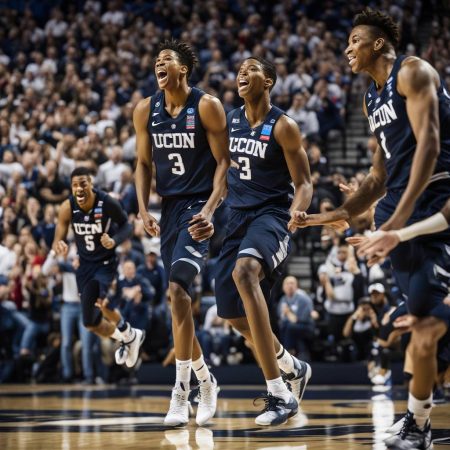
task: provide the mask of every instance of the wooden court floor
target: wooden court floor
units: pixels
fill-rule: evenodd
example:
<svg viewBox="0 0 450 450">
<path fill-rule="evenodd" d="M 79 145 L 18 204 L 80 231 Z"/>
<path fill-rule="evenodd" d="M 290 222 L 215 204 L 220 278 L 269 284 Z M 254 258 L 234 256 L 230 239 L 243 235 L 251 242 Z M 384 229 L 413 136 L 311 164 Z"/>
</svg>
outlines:
<svg viewBox="0 0 450 450">
<path fill-rule="evenodd" d="M 73 449 L 158 449 L 162 450 L 263 449 L 294 450 L 385 449 L 382 440 L 385 435 L 384 430 L 400 417 L 406 406 L 404 389 L 398 388 L 385 392 L 375 392 L 369 387 L 310 386 L 302 403 L 302 411 L 285 425 L 266 429 L 255 425 L 254 420 L 258 410 L 253 406 L 253 399 L 262 392 L 262 386 L 223 386 L 220 392 L 217 417 L 206 427 L 197 427 L 193 417 L 188 427 L 181 429 L 168 429 L 161 424 L 169 402 L 170 386 L 98 387 L 89 387 L 78 385 L 0 385 L 0 449 L 66 450 Z M 450 449 L 450 403 L 434 407 L 432 416 L 433 434 L 436 449 Z"/>
</svg>

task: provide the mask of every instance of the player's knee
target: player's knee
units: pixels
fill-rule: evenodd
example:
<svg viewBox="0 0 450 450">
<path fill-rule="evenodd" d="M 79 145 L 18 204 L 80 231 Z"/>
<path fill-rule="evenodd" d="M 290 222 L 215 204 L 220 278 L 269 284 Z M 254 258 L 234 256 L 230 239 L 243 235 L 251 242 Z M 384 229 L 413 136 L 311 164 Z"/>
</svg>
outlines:
<svg viewBox="0 0 450 450">
<path fill-rule="evenodd" d="M 182 286 L 175 282 L 170 282 L 169 287 L 171 302 L 171 309 L 173 318 L 178 321 L 183 317 L 184 317 L 190 308 L 191 304 L 191 300 L 186 290 Z"/>
<path fill-rule="evenodd" d="M 173 300 L 173 295 L 182 296 L 183 294 L 179 289 L 184 290 L 184 294 L 189 295 L 188 294 L 189 288 L 197 275 L 199 271 L 199 268 L 195 266 L 195 265 L 185 261 L 178 261 L 173 264 L 170 271 L 169 282 L 169 287 L 171 294 Z M 173 291 L 174 288 L 177 291 Z"/>
<path fill-rule="evenodd" d="M 413 328 L 411 336 L 411 347 L 412 355 L 422 358 L 427 358 L 436 353 L 437 349 L 437 343 L 442 336 L 442 332 L 445 328 L 439 321 L 429 320 L 426 318 L 418 322 Z"/>
<path fill-rule="evenodd" d="M 260 281 L 258 277 L 261 266 L 258 261 L 253 258 L 239 258 L 237 262 L 232 274 L 234 280 L 237 285 L 241 285 L 248 286 Z"/>
</svg>

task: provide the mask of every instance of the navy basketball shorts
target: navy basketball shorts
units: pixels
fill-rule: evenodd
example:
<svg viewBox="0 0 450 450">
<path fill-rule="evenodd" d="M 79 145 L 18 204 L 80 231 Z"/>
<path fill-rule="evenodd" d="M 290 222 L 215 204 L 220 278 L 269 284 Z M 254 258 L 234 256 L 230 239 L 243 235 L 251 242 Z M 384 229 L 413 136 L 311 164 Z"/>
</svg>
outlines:
<svg viewBox="0 0 450 450">
<path fill-rule="evenodd" d="M 217 262 L 214 269 L 215 277 L 215 289 L 218 314 L 221 318 L 231 319 L 245 316 L 245 310 L 237 288 L 232 277 L 232 273 L 239 258 L 248 257 L 256 258 L 262 265 L 265 277 L 261 284 L 265 298 L 268 300 L 271 288 L 279 275 L 277 268 L 287 256 L 290 250 L 290 234 L 287 229 L 287 225 L 290 218 L 289 212 L 284 208 L 273 206 L 266 206 L 258 209 L 250 210 L 231 209 L 227 225 L 226 236 Z"/>
<path fill-rule="evenodd" d="M 390 253 L 390 257 L 395 277 L 401 291 L 407 299 L 407 306 L 409 313 L 419 317 L 434 316 L 446 322 L 448 327 L 450 323 L 450 306 L 443 302 L 449 293 L 450 273 L 450 232 L 447 230 L 441 233 L 423 236 L 401 243 Z M 450 189 L 447 179 L 445 184 L 438 182 L 432 183 L 416 202 L 416 207 L 408 223 L 413 223 L 431 216 L 440 210 L 450 196 Z M 391 191 L 378 203 L 375 213 L 375 222 L 377 228 L 387 221 L 393 213 L 400 200 L 401 191 Z"/>
<path fill-rule="evenodd" d="M 192 196 L 186 197 L 163 198 L 160 224 L 161 234 L 161 256 L 168 280 L 170 277 L 170 273 L 173 266 L 176 262 L 180 261 L 191 264 L 196 270 L 198 275 L 201 271 L 205 262 L 209 246 L 209 239 L 201 242 L 193 240 L 188 231 L 193 216 L 201 211 L 208 198 L 207 196 Z"/>
<path fill-rule="evenodd" d="M 84 287 L 86 287 L 89 282 L 94 280 L 98 282 L 99 286 L 99 298 L 105 298 L 116 275 L 117 271 L 117 262 L 114 257 L 113 259 L 106 261 L 94 262 L 96 263 L 80 260 L 80 265 L 76 273 L 76 277 L 79 294 L 83 298 L 82 294 Z M 117 306 L 111 300 L 107 307 L 112 310 Z M 96 299 L 92 299 L 95 305 Z"/>
</svg>

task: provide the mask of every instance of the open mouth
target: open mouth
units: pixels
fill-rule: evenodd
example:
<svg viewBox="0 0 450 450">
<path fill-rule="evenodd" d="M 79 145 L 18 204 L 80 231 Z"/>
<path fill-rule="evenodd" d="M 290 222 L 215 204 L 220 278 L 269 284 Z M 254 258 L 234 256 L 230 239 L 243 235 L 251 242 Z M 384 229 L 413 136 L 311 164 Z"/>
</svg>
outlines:
<svg viewBox="0 0 450 450">
<path fill-rule="evenodd" d="M 238 82 L 238 89 L 243 88 L 249 85 L 249 82 L 247 80 L 241 79 Z"/>
<path fill-rule="evenodd" d="M 164 70 L 158 70 L 157 73 L 157 77 L 158 81 L 162 81 L 166 79 L 167 77 L 167 72 Z"/>
<path fill-rule="evenodd" d="M 349 56 L 349 65 L 352 66 L 356 61 L 356 57 L 352 56 Z"/>
<path fill-rule="evenodd" d="M 76 195 L 76 199 L 78 204 L 85 202 L 86 196 L 84 193 L 77 193 Z"/>
</svg>

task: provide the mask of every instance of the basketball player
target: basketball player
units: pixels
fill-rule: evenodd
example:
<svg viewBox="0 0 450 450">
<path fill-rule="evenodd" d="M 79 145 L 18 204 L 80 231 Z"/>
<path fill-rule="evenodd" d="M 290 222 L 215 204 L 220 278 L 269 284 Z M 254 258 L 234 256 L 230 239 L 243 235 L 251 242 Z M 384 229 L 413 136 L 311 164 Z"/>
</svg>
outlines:
<svg viewBox="0 0 450 450">
<path fill-rule="evenodd" d="M 217 382 L 209 372 L 194 332 L 190 289 L 195 278 L 201 270 L 208 251 L 208 242 L 213 233 L 212 216 L 226 192 L 226 174 L 229 164 L 227 145 L 226 116 L 221 103 L 215 98 L 188 84 L 189 77 L 197 60 L 192 50 L 187 44 L 175 41 L 166 41 L 161 47 L 156 60 L 155 71 L 160 91 L 153 96 L 142 100 L 136 107 L 133 118 L 137 137 L 137 151 L 136 184 L 139 209 L 146 231 L 153 236 L 161 234 L 161 256 L 169 281 L 172 315 L 172 324 L 176 361 L 176 381 L 169 408 L 164 423 L 169 426 L 182 426 L 188 424 L 188 400 L 191 366 L 199 381 L 200 400 L 196 418 L 197 425 L 203 425 L 215 415 L 217 396 Z M 163 200 L 160 225 L 147 211 L 152 177 L 152 161 L 156 168 L 156 190 Z"/>
<path fill-rule="evenodd" d="M 353 217 L 367 210 L 372 203 L 386 194 L 377 204 L 375 215 L 376 226 L 384 231 L 396 230 L 431 216 L 441 210 L 450 194 L 450 98 L 434 68 L 420 58 L 395 55 L 395 47 L 399 40 L 398 26 L 390 17 L 377 11 L 366 10 L 356 16 L 346 52 L 353 73 L 367 72 L 373 80 L 364 98 L 363 108 L 378 142 L 378 146 L 374 155 L 372 171 L 354 195 L 334 211 L 317 215 L 301 214 L 292 221 L 293 227 L 333 223 Z M 439 272 L 434 270 L 435 265 L 445 267 L 445 248 L 450 244 L 449 231 L 445 231 L 399 244 L 391 253 L 391 260 L 397 280 L 403 293 L 408 297 L 408 311 L 419 319 L 412 326 L 409 350 L 412 359 L 414 376 L 410 384 L 407 414 L 401 432 L 385 441 L 388 447 L 402 449 L 417 448 L 426 449 L 432 446 L 429 416 L 432 402 L 432 390 L 437 371 L 436 362 L 437 343 L 447 332 L 450 319 L 450 307 L 443 302 L 448 292 L 446 284 L 439 282 Z"/>
<path fill-rule="evenodd" d="M 311 374 L 311 369 L 308 364 L 299 361 L 286 352 L 272 333 L 267 306 L 263 289 L 268 293 L 278 267 L 287 256 L 290 248 L 290 234 L 287 226 L 291 217 L 308 208 L 312 197 L 312 187 L 308 160 L 302 145 L 301 135 L 296 123 L 270 102 L 269 92 L 276 82 L 275 65 L 259 57 L 250 57 L 242 63 L 237 78 L 238 93 L 245 103 L 243 107 L 235 109 L 228 114 L 229 146 L 232 162 L 228 175 L 228 191 L 227 202 L 230 208 L 226 235 L 216 268 L 216 296 L 219 316 L 223 317 L 249 340 L 254 348 L 266 380 L 268 393 L 265 397 L 265 408 L 255 421 L 259 425 L 275 425 L 283 423 L 297 413 L 298 405 Z M 283 381 L 278 362 L 285 373 L 289 373 L 288 380 L 294 388 L 290 392 Z"/>
<path fill-rule="evenodd" d="M 72 193 L 68 199 L 61 204 L 52 248 L 56 254 L 66 256 L 69 247 L 65 241 L 71 223 L 72 225 L 80 263 L 76 273 L 76 278 L 81 301 L 83 324 L 89 330 L 102 337 L 110 337 L 122 343 L 115 355 L 117 364 L 125 364 L 129 367 L 133 367 L 138 359 L 139 349 L 145 337 L 145 331 L 131 328 L 129 324 L 122 319 L 118 310 L 104 299 L 115 276 L 117 268 L 115 248 L 131 236 L 131 226 L 127 220 L 127 216 L 118 202 L 103 191 L 93 189 L 91 174 L 89 168 L 79 167 L 71 173 L 71 185 Z"/>
</svg>

